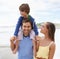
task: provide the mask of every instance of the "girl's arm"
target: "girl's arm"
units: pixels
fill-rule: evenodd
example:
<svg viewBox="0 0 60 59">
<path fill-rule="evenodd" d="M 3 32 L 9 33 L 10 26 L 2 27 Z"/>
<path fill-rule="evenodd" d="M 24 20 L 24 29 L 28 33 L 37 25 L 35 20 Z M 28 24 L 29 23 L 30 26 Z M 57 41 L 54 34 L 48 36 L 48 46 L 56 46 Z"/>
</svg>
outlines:
<svg viewBox="0 0 60 59">
<path fill-rule="evenodd" d="M 39 46 L 39 40 L 37 40 L 37 43 L 36 52 L 38 52 Z"/>
<path fill-rule="evenodd" d="M 37 47 L 37 51 L 38 51 L 40 42 L 41 41 L 41 37 L 39 35 L 36 39 L 37 45 L 36 43 Z"/>
<path fill-rule="evenodd" d="M 50 49 L 48 59 L 53 59 L 53 58 L 55 51 L 55 46 L 56 48 L 55 43 L 53 43 L 50 47 L 49 51 Z"/>
</svg>

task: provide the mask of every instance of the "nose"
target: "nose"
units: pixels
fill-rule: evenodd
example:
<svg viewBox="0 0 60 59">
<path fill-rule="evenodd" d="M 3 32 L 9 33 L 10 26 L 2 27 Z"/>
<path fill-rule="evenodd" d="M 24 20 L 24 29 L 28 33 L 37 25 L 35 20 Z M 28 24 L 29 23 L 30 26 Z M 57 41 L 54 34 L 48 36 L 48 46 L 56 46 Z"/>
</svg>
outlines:
<svg viewBox="0 0 60 59">
<path fill-rule="evenodd" d="M 28 27 L 25 27 L 25 30 L 28 30 Z"/>
</svg>

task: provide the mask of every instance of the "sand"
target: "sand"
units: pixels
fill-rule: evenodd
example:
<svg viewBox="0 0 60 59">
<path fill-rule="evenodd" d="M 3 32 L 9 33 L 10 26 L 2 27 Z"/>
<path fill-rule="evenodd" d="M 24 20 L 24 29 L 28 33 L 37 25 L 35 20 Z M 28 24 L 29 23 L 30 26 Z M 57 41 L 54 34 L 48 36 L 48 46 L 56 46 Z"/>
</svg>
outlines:
<svg viewBox="0 0 60 59">
<path fill-rule="evenodd" d="M 18 59 L 17 56 L 18 58 L 17 54 L 13 54 L 9 46 L 0 46 L 0 59 Z M 56 51 L 55 55 L 53 59 L 60 59 L 60 51 L 56 50 Z"/>
<path fill-rule="evenodd" d="M 5 46 L 0 46 L 0 59 L 17 59 L 17 54 L 13 54 L 10 48 L 11 47 Z"/>
</svg>

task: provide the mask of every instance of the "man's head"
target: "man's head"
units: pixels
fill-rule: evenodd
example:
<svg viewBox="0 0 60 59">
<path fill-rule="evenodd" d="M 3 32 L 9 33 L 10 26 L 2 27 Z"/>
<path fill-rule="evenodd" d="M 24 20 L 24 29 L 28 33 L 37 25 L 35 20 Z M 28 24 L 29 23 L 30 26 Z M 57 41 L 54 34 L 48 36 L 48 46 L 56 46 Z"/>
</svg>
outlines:
<svg viewBox="0 0 60 59">
<path fill-rule="evenodd" d="M 25 3 L 26 4 L 21 4 L 23 5 L 19 6 L 20 13 L 23 17 L 29 14 L 30 10 L 30 9 L 29 5 Z"/>
<path fill-rule="evenodd" d="M 31 31 L 33 27 L 32 22 L 26 18 L 26 20 L 25 18 L 22 22 L 22 26 L 23 34 L 27 36 L 27 34 L 28 36 Z"/>
</svg>

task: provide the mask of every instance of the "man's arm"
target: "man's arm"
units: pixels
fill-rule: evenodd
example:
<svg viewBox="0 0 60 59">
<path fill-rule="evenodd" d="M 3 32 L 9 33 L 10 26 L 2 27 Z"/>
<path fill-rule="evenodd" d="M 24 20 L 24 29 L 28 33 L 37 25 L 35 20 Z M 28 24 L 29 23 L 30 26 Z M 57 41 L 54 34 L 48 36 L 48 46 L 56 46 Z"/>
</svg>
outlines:
<svg viewBox="0 0 60 59">
<path fill-rule="evenodd" d="M 18 47 L 19 39 L 18 41 L 15 37 L 15 39 L 11 39 L 10 42 L 10 47 L 13 53 L 13 54 L 17 54 L 16 53 L 18 49 Z"/>
<path fill-rule="evenodd" d="M 16 39 L 14 50 L 12 51 L 14 55 L 15 54 L 17 54 L 15 53 L 19 50 L 18 49 L 19 40 Z"/>
<path fill-rule="evenodd" d="M 12 51 L 15 49 L 15 45 L 13 41 L 14 40 L 10 40 L 10 47 Z"/>
</svg>

